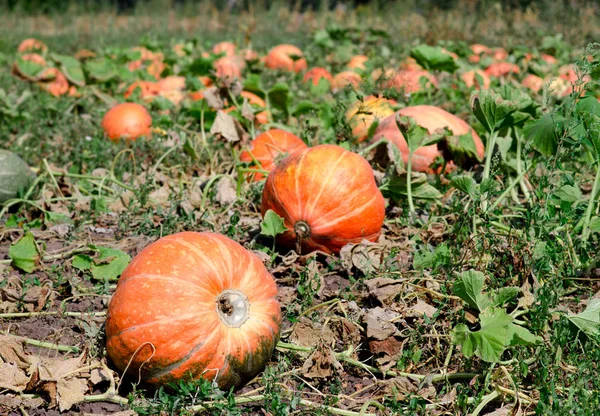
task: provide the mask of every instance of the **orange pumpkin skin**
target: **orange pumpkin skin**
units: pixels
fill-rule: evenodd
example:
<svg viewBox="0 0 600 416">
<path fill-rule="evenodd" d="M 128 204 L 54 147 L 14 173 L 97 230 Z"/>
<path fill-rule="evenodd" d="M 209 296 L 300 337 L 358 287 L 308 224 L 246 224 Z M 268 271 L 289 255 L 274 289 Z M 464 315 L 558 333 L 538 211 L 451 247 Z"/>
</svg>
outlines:
<svg viewBox="0 0 600 416">
<path fill-rule="evenodd" d="M 260 134 L 251 142 L 249 151 L 242 152 L 240 156 L 240 161 L 245 162 L 253 162 L 255 158 L 260 164 L 260 169 L 271 172 L 279 160 L 296 151 L 308 147 L 299 137 L 289 132 L 278 129 L 273 129 Z M 249 175 L 248 179 L 254 181 L 259 181 L 265 177 L 263 173 L 257 172 Z"/>
<path fill-rule="evenodd" d="M 303 82 L 306 83 L 310 81 L 316 86 L 319 82 L 322 77 L 331 83 L 333 79 L 332 75 L 327 69 L 319 67 L 315 67 L 311 69 L 304 75 Z"/>
<path fill-rule="evenodd" d="M 273 47 L 265 58 L 265 64 L 266 68 L 284 70 L 290 72 L 301 72 L 307 68 L 307 61 L 303 58 L 294 61 L 290 56 L 295 56 L 302 57 L 303 55 L 302 51 L 297 46 L 286 44 L 283 44 Z"/>
<path fill-rule="evenodd" d="M 67 79 L 63 73 L 56 68 L 52 67 L 53 68 L 46 68 L 41 74 L 40 78 L 44 80 L 48 79 L 51 80 L 47 82 L 43 82 L 37 83 L 40 87 L 55 97 L 59 97 L 68 93 L 69 89 L 69 84 Z"/>
<path fill-rule="evenodd" d="M 235 78 L 233 77 L 242 78 L 242 72 L 245 67 L 245 62 L 243 58 L 236 56 L 225 56 L 218 59 L 214 62 L 215 73 L 218 78 Z"/>
<path fill-rule="evenodd" d="M 516 64 L 505 62 L 498 62 L 490 65 L 485 71 L 486 74 L 491 77 L 503 77 L 511 75 L 520 73 L 520 69 Z"/>
<path fill-rule="evenodd" d="M 232 240 L 222 235 L 210 233 L 184 232 L 162 238 L 147 247 L 135 257 L 123 273 L 108 307 L 106 326 L 106 346 L 109 357 L 121 372 L 129 365 L 131 373 L 137 375 L 140 370 L 142 379 L 151 385 L 158 385 L 182 379 L 200 379 L 215 380 L 222 389 L 240 385 L 260 372 L 268 361 L 279 338 L 281 319 L 280 305 L 276 299 L 277 285 L 259 258 Z"/>
<path fill-rule="evenodd" d="M 37 39 L 33 38 L 29 38 L 22 41 L 19 45 L 17 49 L 18 53 L 31 52 L 35 52 L 37 51 L 43 53 L 47 52 L 48 48 L 45 43 Z"/>
<path fill-rule="evenodd" d="M 355 88 L 359 87 L 362 80 L 361 76 L 357 73 L 352 71 L 343 71 L 343 72 L 336 74 L 333 78 L 331 85 L 332 91 L 336 92 L 342 89 L 347 85 L 350 85 Z"/>
<path fill-rule="evenodd" d="M 247 91 L 242 91 L 240 94 L 241 97 L 247 99 L 249 104 L 252 104 L 262 108 L 266 108 L 266 104 L 264 100 L 255 94 Z M 266 110 L 255 114 L 255 122 L 258 124 L 266 124 L 268 121 L 268 115 Z M 232 106 L 223 110 L 226 113 L 233 111 L 236 107 Z"/>
<path fill-rule="evenodd" d="M 236 45 L 231 42 L 225 41 L 224 41 L 214 45 L 212 49 L 213 53 L 218 54 L 224 53 L 225 55 L 223 56 L 229 56 L 227 57 L 234 56 L 236 53 Z"/>
<path fill-rule="evenodd" d="M 352 57 L 346 66 L 346 68 L 354 70 L 357 69 L 362 70 L 366 69 L 366 65 L 364 64 L 368 61 L 368 57 L 364 55 L 357 55 Z"/>
<path fill-rule="evenodd" d="M 416 93 L 421 90 L 421 85 L 420 81 L 422 77 L 426 78 L 426 84 L 429 84 L 437 88 L 438 82 L 434 76 L 425 70 L 414 71 L 416 70 L 401 70 L 396 74 L 394 78 L 389 81 L 386 86 L 389 88 L 393 88 L 406 94 Z"/>
<path fill-rule="evenodd" d="M 142 105 L 135 103 L 123 103 L 115 106 L 108 111 L 103 118 L 102 122 L 102 126 L 106 134 L 111 140 L 116 141 L 123 139 L 135 140 L 140 137 L 145 136 L 149 136 L 151 132 L 152 119 L 147 110 Z"/>
<path fill-rule="evenodd" d="M 402 155 L 404 162 L 408 162 L 409 149 L 406 141 L 396 124 L 395 118 L 397 114 L 412 117 L 418 125 L 428 130 L 431 135 L 438 129 L 447 127 L 455 135 L 464 135 L 470 131 L 474 139 L 479 158 L 483 158 L 485 149 L 483 143 L 477 134 L 466 122 L 446 111 L 437 107 L 426 105 L 419 105 L 417 106 L 407 107 L 398 111 L 393 115 L 386 118 L 380 123 L 372 140 L 377 141 L 385 137 L 387 139 L 398 147 Z M 430 166 L 434 161 L 437 156 L 443 156 L 436 144 L 419 148 L 413 153 L 412 164 L 413 170 L 424 172 L 433 173 Z M 454 163 L 449 163 L 449 170 L 454 167 Z"/>
<path fill-rule="evenodd" d="M 370 127 L 377 120 L 381 120 L 395 113 L 393 107 L 397 102 L 380 97 L 368 96 L 362 100 L 357 100 L 347 111 L 345 115 L 346 120 L 352 129 L 352 137 L 358 142 L 362 142 L 367 138 Z"/>
<path fill-rule="evenodd" d="M 144 101 L 149 102 L 153 100 L 156 96 L 160 95 L 161 91 L 161 87 L 159 83 L 148 81 L 136 81 L 130 85 L 124 93 L 124 98 L 129 98 L 133 94 L 135 90 L 139 88 L 141 93 L 141 97 Z"/>
<path fill-rule="evenodd" d="M 298 151 L 281 161 L 267 177 L 262 197 L 261 210 L 263 217 L 269 209 L 283 217 L 287 231 L 277 237 L 277 242 L 286 247 L 299 247 L 302 253 L 318 250 L 328 253 L 338 253 L 343 246 L 349 243 L 359 243 L 363 238 L 373 242 L 380 236 L 385 214 L 385 204 L 384 199 L 376 184 L 371 167 L 367 161 L 359 155 L 334 145 L 320 145 Z"/>
<path fill-rule="evenodd" d="M 488 89 L 491 83 L 491 78 L 483 71 L 479 69 L 471 70 L 466 72 L 461 75 L 461 78 L 470 89 L 474 87 L 478 89 Z M 481 77 L 483 85 L 479 85 L 479 82 L 477 78 L 477 74 Z"/>
<path fill-rule="evenodd" d="M 544 80 L 540 77 L 536 75 L 532 74 L 528 74 L 521 82 L 522 85 L 527 88 L 536 93 L 537 93 L 543 88 L 544 84 Z"/>
</svg>

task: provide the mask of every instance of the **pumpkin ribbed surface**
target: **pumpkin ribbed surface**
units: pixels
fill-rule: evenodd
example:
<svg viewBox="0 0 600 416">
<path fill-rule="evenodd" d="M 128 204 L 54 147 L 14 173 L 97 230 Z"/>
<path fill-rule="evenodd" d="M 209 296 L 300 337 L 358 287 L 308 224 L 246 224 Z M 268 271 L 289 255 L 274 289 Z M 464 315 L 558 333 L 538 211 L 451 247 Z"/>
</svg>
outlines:
<svg viewBox="0 0 600 416">
<path fill-rule="evenodd" d="M 270 209 L 285 219 L 284 223 L 288 230 L 278 236 L 278 240 L 283 246 L 299 248 L 303 252 L 319 250 L 329 253 L 337 253 L 346 243 L 359 242 L 364 238 L 374 242 L 380 234 L 384 219 L 385 211 L 384 199 L 375 182 L 372 169 L 367 161 L 359 155 L 334 145 L 321 145 L 298 151 L 281 161 L 268 176 L 263 193 L 261 212 L 263 216 Z"/>
<path fill-rule="evenodd" d="M 136 103 L 121 103 L 111 108 L 104 116 L 102 122 L 102 126 L 106 134 L 111 140 L 116 141 L 123 139 L 135 140 L 140 137 L 151 135 L 151 130 L 152 118 L 144 106 Z"/>
<path fill-rule="evenodd" d="M 438 129 L 448 128 L 453 134 L 459 136 L 471 132 L 480 158 L 484 157 L 484 145 L 477 133 L 463 120 L 440 108 L 427 105 L 418 105 L 404 108 L 398 111 L 393 115 L 386 117 L 379 125 L 372 140 L 375 141 L 385 138 L 395 144 L 399 149 L 402 155 L 404 162 L 407 163 L 409 153 L 408 144 L 397 126 L 395 118 L 397 114 L 412 117 L 417 124 L 426 129 L 432 134 Z M 414 171 L 431 172 L 430 166 L 437 156 L 442 156 L 442 152 L 438 149 L 437 145 L 422 146 L 414 152 L 412 160 Z"/>
<path fill-rule="evenodd" d="M 296 151 L 309 147 L 299 137 L 289 132 L 278 129 L 272 129 L 260 134 L 251 142 L 249 151 L 242 152 L 240 156 L 240 161 L 245 162 L 253 162 L 255 160 L 260 163 L 261 170 L 269 171 L 273 170 L 279 160 Z M 252 181 L 257 181 L 263 179 L 265 175 L 259 172 L 251 174 Z"/>
<path fill-rule="evenodd" d="M 134 258 L 122 275 L 109 305 L 106 325 L 107 351 L 117 368 L 122 371 L 129 365 L 130 372 L 137 375 L 141 368 L 142 378 L 150 384 L 160 384 L 188 377 L 216 380 L 221 388 L 235 387 L 252 378 L 263 369 L 273 350 L 278 339 L 281 321 L 280 305 L 276 299 L 277 289 L 275 282 L 258 257 L 227 237 L 211 233 L 184 232 L 165 237 L 150 245 Z"/>
</svg>

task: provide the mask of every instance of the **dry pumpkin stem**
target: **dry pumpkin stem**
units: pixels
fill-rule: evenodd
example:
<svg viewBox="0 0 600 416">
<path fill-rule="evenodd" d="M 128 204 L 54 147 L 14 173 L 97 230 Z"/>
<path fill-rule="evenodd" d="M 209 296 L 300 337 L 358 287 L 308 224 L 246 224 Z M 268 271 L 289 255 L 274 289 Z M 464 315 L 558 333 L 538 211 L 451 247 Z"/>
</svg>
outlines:
<svg viewBox="0 0 600 416">
<path fill-rule="evenodd" d="M 11 334 L 7 331 L 2 333 L 7 336 L 9 336 L 22 341 L 29 345 L 35 346 L 41 348 L 55 350 L 60 352 L 73 353 L 79 353 L 81 348 L 74 346 L 61 345 L 55 343 L 45 342 L 29 338 L 17 336 Z"/>
</svg>

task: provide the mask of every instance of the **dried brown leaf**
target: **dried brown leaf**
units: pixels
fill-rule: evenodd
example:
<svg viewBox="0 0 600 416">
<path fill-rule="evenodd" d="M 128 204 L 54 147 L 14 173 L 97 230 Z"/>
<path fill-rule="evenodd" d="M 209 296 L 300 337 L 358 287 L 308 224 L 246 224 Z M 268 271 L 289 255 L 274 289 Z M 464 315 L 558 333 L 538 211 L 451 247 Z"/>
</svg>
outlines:
<svg viewBox="0 0 600 416">
<path fill-rule="evenodd" d="M 237 193 L 233 183 L 232 179 L 228 177 L 223 177 L 216 183 L 216 193 L 215 198 L 218 203 L 223 206 L 231 204 L 237 200 Z"/>
<path fill-rule="evenodd" d="M 394 300 L 397 295 L 402 292 L 403 286 L 402 282 L 398 280 L 389 278 L 376 278 L 364 281 L 367 287 L 370 295 L 376 299 L 383 305 L 387 304 Z"/>
<path fill-rule="evenodd" d="M 367 337 L 370 338 L 380 340 L 384 340 L 400 333 L 392 321 L 400 316 L 395 312 L 387 310 L 380 307 L 376 307 L 367 311 L 363 319 L 366 325 Z"/>
<path fill-rule="evenodd" d="M 343 367 L 336 358 L 334 353 L 330 348 L 323 344 L 318 344 L 315 350 L 308 358 L 303 365 L 302 370 L 303 375 L 308 378 L 326 378 L 332 376 L 334 372 L 339 373 L 343 372 Z"/>
<path fill-rule="evenodd" d="M 216 135 L 220 136 L 228 142 L 233 143 L 238 142 L 244 139 L 245 132 L 239 123 L 235 118 L 228 114 L 222 111 L 218 111 L 216 118 L 211 128 L 210 133 Z"/>
</svg>

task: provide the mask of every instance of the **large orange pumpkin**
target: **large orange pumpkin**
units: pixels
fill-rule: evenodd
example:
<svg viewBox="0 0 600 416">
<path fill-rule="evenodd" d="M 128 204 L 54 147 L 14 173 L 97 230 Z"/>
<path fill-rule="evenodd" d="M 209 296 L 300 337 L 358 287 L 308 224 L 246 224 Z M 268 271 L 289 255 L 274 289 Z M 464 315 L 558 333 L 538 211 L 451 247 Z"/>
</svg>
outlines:
<svg viewBox="0 0 600 416">
<path fill-rule="evenodd" d="M 287 231 L 277 237 L 279 243 L 286 247 L 294 247 L 303 253 L 318 250 L 328 253 L 338 253 L 343 246 L 349 243 L 357 243 L 364 239 L 375 241 L 381 233 L 385 212 L 384 199 L 376 184 L 372 169 L 368 162 L 359 155 L 334 145 L 321 145 L 298 151 L 281 161 L 269 175 L 264 188 L 261 207 L 263 217 L 269 209 L 283 217 Z"/>
<path fill-rule="evenodd" d="M 234 241 L 222 235 L 210 233 L 183 232 L 162 238 L 140 252 L 122 274 L 108 308 L 106 327 L 106 346 L 109 357 L 121 372 L 128 366 L 132 374 L 141 374 L 143 380 L 152 385 L 156 385 L 178 380 L 203 378 L 216 381 L 221 389 L 239 385 L 251 379 L 262 370 L 269 359 L 278 340 L 281 322 L 280 305 L 276 299 L 277 285 L 259 258 Z"/>
<path fill-rule="evenodd" d="M 265 65 L 267 68 L 283 70 L 290 72 L 301 72 L 307 68 L 307 61 L 302 57 L 303 55 L 302 51 L 297 46 L 286 44 L 283 44 L 273 47 L 265 58 Z M 296 60 L 292 59 L 292 56 L 300 58 Z"/>
<path fill-rule="evenodd" d="M 254 162 L 254 160 L 260 163 L 260 169 L 271 172 L 278 162 L 278 161 L 293 153 L 298 150 L 309 147 L 298 137 L 290 132 L 278 129 L 273 129 L 260 134 L 251 142 L 249 150 L 241 153 L 240 157 L 240 161 L 245 162 Z M 257 172 L 248 176 L 248 178 L 254 181 L 258 181 L 264 178 L 263 173 Z"/>
<path fill-rule="evenodd" d="M 427 129 L 431 135 L 438 129 L 448 128 L 455 135 L 464 135 L 470 131 L 474 139 L 479 158 L 483 158 L 484 154 L 484 145 L 477 133 L 464 121 L 440 108 L 427 105 L 419 105 L 417 106 L 407 107 L 384 119 L 379 125 L 372 140 L 375 141 L 380 140 L 384 137 L 398 147 L 402 155 L 404 162 L 408 163 L 409 150 L 407 142 L 398 128 L 396 122 L 396 115 L 408 116 L 413 118 L 417 124 Z M 442 156 L 442 152 L 438 149 L 437 145 L 431 145 L 418 148 L 413 154 L 412 163 L 412 167 L 414 171 L 432 172 L 430 166 L 434 161 L 437 156 Z"/>
<path fill-rule="evenodd" d="M 151 129 L 152 119 L 146 108 L 139 104 L 135 103 L 122 103 L 115 106 L 108 111 L 103 118 L 102 122 L 102 126 L 106 134 L 111 140 L 116 141 L 123 139 L 135 140 L 140 137 L 150 135 Z"/>
<path fill-rule="evenodd" d="M 395 113 L 393 107 L 396 103 L 395 101 L 373 96 L 369 96 L 361 100 L 357 100 L 347 111 L 345 115 L 346 120 L 352 129 L 352 136 L 356 141 L 361 142 L 367 138 L 370 127 L 377 120 L 381 120 Z"/>
</svg>

